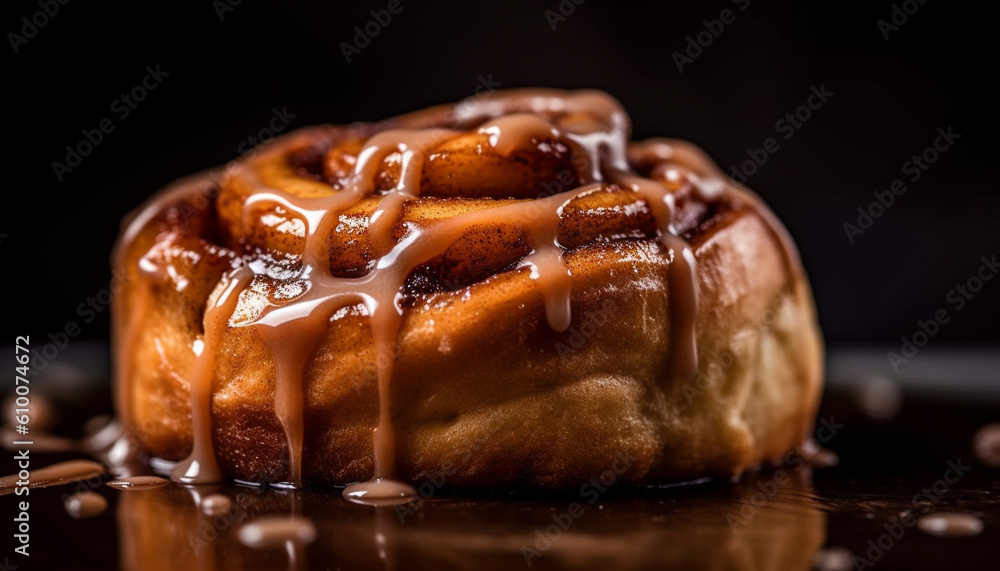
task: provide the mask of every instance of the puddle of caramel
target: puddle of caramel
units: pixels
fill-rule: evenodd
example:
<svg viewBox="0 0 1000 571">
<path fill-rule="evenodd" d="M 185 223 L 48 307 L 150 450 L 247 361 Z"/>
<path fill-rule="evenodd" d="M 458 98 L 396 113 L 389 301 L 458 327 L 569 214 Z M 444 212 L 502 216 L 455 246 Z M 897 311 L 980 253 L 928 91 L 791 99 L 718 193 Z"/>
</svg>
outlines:
<svg viewBox="0 0 1000 571">
<path fill-rule="evenodd" d="M 158 488 L 169 483 L 168 479 L 154 476 L 136 476 L 132 477 L 127 477 L 117 478 L 107 482 L 106 485 L 112 488 L 129 491 L 138 491 Z"/>
<path fill-rule="evenodd" d="M 304 550 L 308 542 L 310 563 L 316 568 L 369 569 L 516 569 L 526 567 L 526 552 L 534 568 L 624 569 L 673 568 L 741 569 L 751 560 L 755 569 L 808 569 L 824 540 L 826 517 L 803 473 L 789 472 L 789 479 L 762 505 L 758 482 L 751 476 L 737 486 L 707 487 L 694 494 L 680 487 L 667 491 L 651 489 L 633 496 L 602 497 L 595 504 L 576 494 L 555 497 L 451 499 L 436 498 L 423 503 L 374 508 L 349 502 L 337 494 L 253 489 L 232 486 L 185 486 L 171 484 L 149 494 L 116 494 L 121 569 L 149 571 L 172 569 L 307 569 Z M 232 510 L 222 515 L 205 514 L 204 504 L 221 492 L 232 499 Z M 570 506 L 579 502 L 582 512 Z"/>
<path fill-rule="evenodd" d="M 393 480 L 374 479 L 370 481 L 349 486 L 343 492 L 344 497 L 357 503 L 376 505 L 391 505 L 405 503 L 411 501 L 417 496 L 412 486 Z"/>
<path fill-rule="evenodd" d="M 96 462 L 84 460 L 74 460 L 59 463 L 43 468 L 30 471 L 28 488 L 44 487 L 87 480 L 101 476 L 107 472 L 104 466 Z M 18 481 L 23 481 L 17 473 L 0 479 L 0 495 L 15 493 Z"/>
</svg>

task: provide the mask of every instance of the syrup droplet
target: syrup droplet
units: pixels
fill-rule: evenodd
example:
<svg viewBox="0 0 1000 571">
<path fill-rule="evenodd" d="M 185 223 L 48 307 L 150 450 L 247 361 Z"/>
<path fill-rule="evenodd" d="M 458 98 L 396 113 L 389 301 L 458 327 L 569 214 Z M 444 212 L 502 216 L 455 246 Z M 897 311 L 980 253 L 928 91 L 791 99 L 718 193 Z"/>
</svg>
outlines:
<svg viewBox="0 0 1000 571">
<path fill-rule="evenodd" d="M 229 497 L 222 494 L 213 494 L 203 498 L 200 504 L 202 512 L 209 516 L 218 516 L 223 514 L 229 512 L 232 506 L 232 502 Z"/>
<path fill-rule="evenodd" d="M 849 571 L 854 569 L 853 554 L 848 550 L 841 547 L 828 547 L 817 551 L 814 557 L 813 564 L 813 568 L 817 571 Z"/>
<path fill-rule="evenodd" d="M 101 514 L 107 509 L 108 503 L 106 499 L 99 494 L 92 492 L 79 492 L 70 496 L 65 500 L 64 505 L 66 512 L 75 519 L 84 519 L 96 517 Z"/>
<path fill-rule="evenodd" d="M 918 521 L 918 527 L 926 533 L 940 537 L 969 537 L 977 535 L 983 531 L 983 522 L 974 515 L 957 512 L 939 512 L 921 517 Z"/>
<path fill-rule="evenodd" d="M 316 530 L 312 522 L 305 518 L 297 516 L 284 517 L 278 516 L 263 516 L 246 524 L 239 530 L 238 535 L 241 542 L 249 547 L 260 549 L 265 549 L 284 546 L 288 541 L 294 544 L 303 545 L 313 542 L 316 537 Z"/>
<path fill-rule="evenodd" d="M 345 498 L 356 503 L 360 503 L 372 505 L 396 505 L 413 501 L 417 496 L 416 490 L 407 483 L 388 479 L 378 478 L 349 486 L 342 492 Z"/>
<path fill-rule="evenodd" d="M 872 419 L 884 421 L 894 418 L 899 412 L 902 406 L 903 396 L 901 388 L 893 379 L 878 375 L 864 379 L 862 384 L 857 390 L 856 397 L 863 411 Z"/>
<path fill-rule="evenodd" d="M 1000 423 L 993 423 L 984 426 L 975 434 L 974 441 L 974 450 L 977 457 L 983 464 L 995 467 L 1000 467 Z"/>
</svg>

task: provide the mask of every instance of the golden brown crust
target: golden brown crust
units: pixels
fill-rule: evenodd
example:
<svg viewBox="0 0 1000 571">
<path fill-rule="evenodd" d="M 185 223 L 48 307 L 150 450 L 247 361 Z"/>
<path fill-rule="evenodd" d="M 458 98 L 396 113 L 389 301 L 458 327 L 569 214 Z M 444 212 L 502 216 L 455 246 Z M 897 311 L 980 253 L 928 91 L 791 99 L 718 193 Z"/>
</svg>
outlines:
<svg viewBox="0 0 1000 571">
<path fill-rule="evenodd" d="M 349 485 L 372 474 L 372 429 L 377 422 L 376 359 L 397 359 L 391 391 L 399 471 L 409 481 L 445 472 L 448 486 L 463 488 L 505 486 L 568 487 L 600 474 L 621 457 L 630 459 L 621 479 L 636 484 L 736 474 L 798 446 L 810 429 L 820 388 L 821 346 L 807 282 L 789 267 L 779 240 L 755 209 L 735 198 L 710 207 L 691 197 L 682 199 L 678 219 L 697 259 L 699 298 L 697 325 L 699 375 L 690 381 L 670 378 L 671 324 L 669 261 L 647 208 L 634 192 L 612 188 L 581 198 L 566 209 L 559 235 L 573 279 L 571 329 L 558 333 L 548 326 L 542 300 L 526 268 L 513 267 L 527 251 L 516 227 L 473 227 L 444 255 L 417 269 L 408 281 L 403 323 L 393 355 L 375 355 L 364 308 L 358 305 L 336 312 L 310 359 L 305 374 L 303 471 L 306 483 Z M 287 444 L 275 411 L 274 359 L 255 328 L 241 327 L 279 297 L 295 294 L 296 280 L 286 278 L 302 245 L 302 228 L 271 206 L 253 213 L 246 228 L 241 212 L 249 190 L 230 178 L 209 208 L 175 208 L 146 226 L 125 253 L 128 280 L 123 311 L 148 294 L 151 312 L 134 333 L 130 402 L 141 441 L 154 456 L 180 461 L 192 447 L 190 377 L 207 297 L 238 254 L 269 261 L 271 278 L 259 275 L 243 295 L 220 343 L 211 407 L 215 448 L 224 472 L 242 480 L 288 480 Z M 330 243 L 331 272 L 343 278 L 364 275 L 374 260 L 363 223 L 378 201 L 370 198 L 345 211 Z M 431 198 L 408 202 L 393 230 L 397 238 L 411 228 L 497 203 L 492 199 Z M 329 195 L 329 186 L 290 160 L 280 159 L 257 170 L 263 182 L 299 196 Z M 138 262 L 143 255 L 174 272 L 152 279 L 138 278 Z M 215 235 L 226 248 L 204 239 Z M 440 194 L 465 190 L 462 184 Z"/>
</svg>

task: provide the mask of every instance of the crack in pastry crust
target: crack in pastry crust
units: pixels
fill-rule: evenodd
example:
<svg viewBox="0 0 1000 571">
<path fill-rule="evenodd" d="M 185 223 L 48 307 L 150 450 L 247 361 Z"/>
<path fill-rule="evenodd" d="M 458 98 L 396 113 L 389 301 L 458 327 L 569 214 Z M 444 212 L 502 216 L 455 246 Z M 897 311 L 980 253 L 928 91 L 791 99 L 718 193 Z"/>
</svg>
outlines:
<svg viewBox="0 0 1000 571">
<path fill-rule="evenodd" d="M 174 478 L 195 483 L 225 478 L 344 485 L 369 479 L 413 481 L 444 472 L 451 487 L 569 487 L 601 473 L 621 454 L 633 459 L 620 478 L 634 484 L 737 474 L 800 445 L 810 429 L 818 397 L 822 356 L 809 287 L 787 234 L 756 195 L 731 185 L 703 153 L 687 143 L 662 139 L 628 145 L 628 119 L 615 100 L 598 92 L 518 91 L 452 107 L 435 108 L 374 125 L 308 128 L 273 143 L 221 179 L 205 175 L 168 189 L 134 217 L 117 246 L 116 264 L 129 283 L 115 306 L 119 413 L 150 454 L 180 463 Z"/>
</svg>

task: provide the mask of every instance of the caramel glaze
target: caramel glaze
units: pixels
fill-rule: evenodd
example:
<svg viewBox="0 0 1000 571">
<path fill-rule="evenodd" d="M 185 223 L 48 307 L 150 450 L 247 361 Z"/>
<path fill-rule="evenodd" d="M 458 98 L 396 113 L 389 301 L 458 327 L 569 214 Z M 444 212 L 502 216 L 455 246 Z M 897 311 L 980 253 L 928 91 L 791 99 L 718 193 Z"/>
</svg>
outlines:
<svg viewBox="0 0 1000 571">
<path fill-rule="evenodd" d="M 194 448 L 189 457 L 174 468 L 171 475 L 175 481 L 192 484 L 218 482 L 224 478 L 212 448 L 210 408 L 212 381 L 214 377 L 217 341 L 223 333 L 234 310 L 239 294 L 250 282 L 252 274 L 246 267 L 239 267 L 224 276 L 209 299 L 204 318 L 204 338 L 196 359 L 191 379 L 192 419 L 194 435 L 208 435 L 194 438 Z"/>
<path fill-rule="evenodd" d="M 74 460 L 59 463 L 39 469 L 30 471 L 30 482 L 27 487 L 32 488 L 45 487 L 97 478 L 108 472 L 104 466 L 96 462 L 85 460 Z M 14 493 L 20 477 L 16 474 L 0 478 L 0 495 Z"/>
<path fill-rule="evenodd" d="M 126 306 L 124 295 L 113 295 L 111 304 L 112 316 L 111 332 L 115 383 L 115 406 L 119 421 L 110 427 L 121 434 L 104 449 L 94 449 L 93 452 L 107 459 L 117 475 L 128 476 L 144 469 L 142 452 L 136 444 L 136 432 L 139 428 L 135 422 L 131 392 L 126 389 L 132 375 L 136 328 L 149 318 L 151 306 L 151 289 L 156 279 L 162 279 L 167 271 L 143 258 L 134 269 L 139 278 L 133 289 L 137 292 L 130 306 Z M 214 188 L 214 178 L 207 173 L 201 173 L 177 181 L 162 190 L 152 203 L 131 213 L 123 222 L 122 231 L 112 253 L 112 267 L 127 280 L 126 261 L 129 248 L 142 239 L 140 232 L 182 202 L 197 208 L 207 207 Z M 153 248 L 153 243 L 145 242 L 141 245 L 147 250 Z"/>
<path fill-rule="evenodd" d="M 515 227 L 522 255 L 507 269 L 527 269 L 538 288 L 550 327 L 561 332 L 570 326 L 572 275 L 562 259 L 563 251 L 579 245 L 560 233 L 560 224 L 596 194 L 620 195 L 631 192 L 644 202 L 670 260 L 672 376 L 686 380 L 696 373 L 697 266 L 691 249 L 678 233 L 678 200 L 708 204 L 734 199 L 758 211 L 784 246 L 787 263 L 795 274 L 801 272 L 796 252 L 782 226 L 754 194 L 732 185 L 704 154 L 690 144 L 663 138 L 629 146 L 630 120 L 616 99 L 597 91 L 514 90 L 413 114 L 380 124 L 342 129 L 308 129 L 287 137 L 238 165 L 224 181 L 236 194 L 216 199 L 217 216 L 227 221 L 230 235 L 220 237 L 236 249 L 212 251 L 226 269 L 209 300 L 204 320 L 204 336 L 190 381 L 194 446 L 188 458 L 175 468 L 172 479 L 186 483 L 208 483 L 224 479 L 213 450 L 210 410 L 216 342 L 227 327 L 254 327 L 272 351 L 276 373 L 275 413 L 284 430 L 289 452 L 291 484 L 302 484 L 303 412 L 303 375 L 313 349 L 336 311 L 359 304 L 369 317 L 375 346 L 379 419 L 373 435 L 374 474 L 371 480 L 344 490 L 350 498 L 389 499 L 415 495 L 410 485 L 395 481 L 395 436 L 389 399 L 404 292 L 434 260 L 440 258 L 471 229 Z M 115 254 L 117 270 L 124 273 L 124 255 L 146 225 L 175 211 L 179 203 L 208 202 L 217 195 L 208 176 L 176 183 L 137 212 L 124 229 Z M 134 326 L 149 312 L 149 295 L 137 295 L 130 308 L 116 307 L 117 407 L 127 432 L 132 423 L 129 383 Z M 423 196 L 494 198 L 495 206 L 471 210 L 427 224 L 398 225 L 403 212 Z M 330 234 L 353 219 L 369 243 L 354 267 L 336 267 Z M 284 280 L 265 308 L 254 316 L 232 316 L 240 296 L 252 296 L 255 284 Z M 271 245 L 255 226 L 260 213 L 279 218 L 289 242 Z M 171 279 L 171 267 L 158 267 L 146 258 L 141 259 L 138 274 L 146 291 L 158 280 Z M 538 194 L 538 179 L 560 181 Z M 473 152 L 475 174 L 460 159 Z M 196 217 L 183 220 L 187 224 L 201 224 Z M 270 252 L 286 252 L 284 260 Z M 241 246 L 248 256 L 235 254 Z"/>
<path fill-rule="evenodd" d="M 106 482 L 107 486 L 115 489 L 127 491 L 137 491 L 154 489 L 160 487 L 169 483 L 169 480 L 155 476 L 136 476 L 132 477 L 127 477 L 117 478 L 110 481 Z"/>
</svg>

